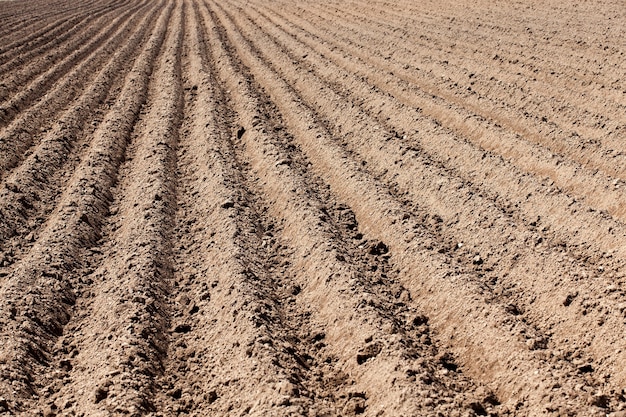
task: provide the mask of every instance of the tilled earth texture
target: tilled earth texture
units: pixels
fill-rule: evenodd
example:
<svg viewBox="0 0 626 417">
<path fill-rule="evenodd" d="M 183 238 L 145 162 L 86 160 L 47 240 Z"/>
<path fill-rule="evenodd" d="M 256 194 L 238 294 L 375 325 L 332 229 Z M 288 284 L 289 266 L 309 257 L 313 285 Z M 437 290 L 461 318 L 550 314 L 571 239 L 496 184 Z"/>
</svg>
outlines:
<svg viewBox="0 0 626 417">
<path fill-rule="evenodd" d="M 623 0 L 441 0 L 20 0 L 0 4 L 0 414 L 4 416 L 561 416 L 626 416 L 626 8 Z"/>
</svg>

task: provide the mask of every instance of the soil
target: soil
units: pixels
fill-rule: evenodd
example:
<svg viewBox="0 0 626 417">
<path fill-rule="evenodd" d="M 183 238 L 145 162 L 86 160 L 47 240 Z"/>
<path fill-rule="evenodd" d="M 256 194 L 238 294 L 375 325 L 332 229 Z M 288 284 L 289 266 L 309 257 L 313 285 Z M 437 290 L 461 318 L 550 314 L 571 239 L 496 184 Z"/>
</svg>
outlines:
<svg viewBox="0 0 626 417">
<path fill-rule="evenodd" d="M 626 187 L 626 9 L 616 0 L 504 2 L 487 1 L 189 0 L 36 0 L 4 2 L 0 12 L 0 279 L 0 415 L 13 416 L 466 416 L 626 416 Z"/>
</svg>

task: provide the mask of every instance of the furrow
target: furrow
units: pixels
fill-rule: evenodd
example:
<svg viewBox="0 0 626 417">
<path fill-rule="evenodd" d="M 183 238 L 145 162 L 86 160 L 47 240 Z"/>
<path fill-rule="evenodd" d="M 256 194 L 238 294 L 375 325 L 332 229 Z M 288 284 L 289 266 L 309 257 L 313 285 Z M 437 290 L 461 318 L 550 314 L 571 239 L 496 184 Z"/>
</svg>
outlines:
<svg viewBox="0 0 626 417">
<path fill-rule="evenodd" d="M 42 47 L 30 47 L 27 51 L 20 53 L 14 60 L 6 60 L 4 65 L 0 69 L 0 74 L 4 79 L 0 91 L 0 96 L 8 100 L 16 94 L 18 90 L 29 84 L 36 77 L 69 55 L 84 43 L 84 39 L 93 37 L 100 29 L 104 22 L 111 20 L 111 16 L 120 15 L 120 9 L 109 7 L 102 10 L 89 13 L 79 24 L 73 25 L 62 34 L 46 34 Z M 139 4 L 131 9 L 135 12 L 146 4 Z"/>
<path fill-rule="evenodd" d="M 524 204 L 522 212 L 530 213 L 524 222 L 529 223 L 536 221 L 537 216 L 550 218 L 550 227 L 557 227 L 564 233 L 558 238 L 586 249 L 590 242 L 598 243 L 602 252 L 617 250 L 622 234 L 622 223 L 607 219 L 605 213 L 595 213 L 594 209 L 580 203 L 574 198 L 562 194 L 562 190 L 549 180 L 524 176 L 524 172 L 517 171 L 517 175 L 511 175 L 511 169 L 518 170 L 500 160 L 497 153 L 494 158 L 485 159 L 485 151 L 464 143 L 463 136 L 459 137 L 453 132 L 452 136 L 436 134 L 440 139 L 436 141 L 420 139 L 419 148 L 428 152 L 448 165 L 452 165 L 459 170 L 468 165 L 465 176 L 475 182 L 482 182 L 490 178 L 494 180 L 485 183 L 485 186 L 499 185 L 496 180 L 503 185 L 497 188 L 497 195 L 505 196 L 512 204 Z M 436 131 L 439 123 L 436 119 L 420 125 L 420 118 L 415 116 L 415 111 L 421 112 L 420 108 L 416 109 L 410 100 L 403 100 L 403 92 L 396 92 L 393 98 L 376 89 L 372 91 L 372 87 L 357 78 L 352 85 L 353 89 L 360 85 L 360 90 L 364 93 L 355 99 L 372 114 L 384 114 L 392 119 L 395 125 L 402 128 L 409 138 L 425 137 L 419 131 L 427 131 L 427 136 L 433 134 L 433 122 Z M 548 212 L 542 207 L 544 198 L 552 195 L 556 193 L 555 203 L 551 204 Z M 580 231 L 580 225 L 591 225 L 608 221 L 605 227 L 587 227 Z M 569 220 L 573 214 L 579 218 L 575 227 Z M 376 94 L 381 98 L 373 101 L 366 98 L 371 94 Z M 464 162 L 470 154 L 473 163 Z M 316 49 L 316 45 L 308 42 L 307 46 Z M 325 55 L 326 49 L 315 53 Z M 411 127 L 409 120 L 415 120 L 415 124 Z M 495 170 L 491 171 L 491 165 L 496 165 Z M 510 188 L 518 184 L 517 190 Z M 544 190 L 537 195 L 537 189 Z M 590 248 L 589 253 L 598 249 Z M 491 172 L 482 172 L 489 168 Z M 345 68 L 338 71 L 346 72 Z M 615 237 L 611 235 L 616 231 Z M 330 74 L 331 70 L 324 73 Z"/>
<path fill-rule="evenodd" d="M 53 69 L 59 64 L 66 73 L 73 61 L 80 61 L 91 53 L 95 47 L 102 44 L 102 40 L 113 34 L 115 29 L 119 28 L 124 21 L 124 16 L 130 15 L 139 8 L 141 4 L 131 4 L 124 8 L 117 8 L 112 7 L 102 8 L 106 11 L 113 12 L 113 18 L 103 20 L 97 10 L 91 10 L 92 19 L 100 18 L 94 27 L 86 27 L 87 19 L 81 21 L 77 16 L 78 24 L 72 24 L 68 33 L 78 35 L 78 41 L 76 40 L 65 50 L 61 48 L 55 51 L 60 58 L 58 62 L 52 61 L 55 55 L 46 55 L 42 61 L 49 61 L 45 72 L 40 68 L 43 62 L 28 60 L 28 54 L 23 51 L 17 51 L 18 55 L 17 60 L 11 60 L 7 58 L 4 67 L 13 72 L 18 72 L 5 78 L 3 84 L 2 105 L 3 113 L 2 126 L 6 125 L 11 119 L 11 106 L 14 113 L 20 110 L 17 106 L 23 102 L 27 104 L 29 95 L 40 93 L 35 87 L 39 86 L 48 87 L 64 73 Z M 46 41 L 54 42 L 61 37 L 53 32 L 44 32 L 40 37 Z M 19 64 L 25 60 L 29 64 L 25 69 L 25 74 L 18 74 Z M 28 44 L 24 47 L 29 48 L 26 52 L 30 53 L 37 50 Z M 38 70 L 45 73 L 35 79 Z M 15 84 L 19 84 L 22 91 L 18 91 Z M 29 75 L 36 80 L 30 80 Z M 84 41 L 89 38 L 89 42 Z"/>
<path fill-rule="evenodd" d="M 580 199 L 597 210 L 606 211 L 620 221 L 626 220 L 626 196 L 625 191 L 615 187 L 626 178 L 621 172 L 623 164 L 605 162 L 608 158 L 592 156 L 597 160 L 602 161 L 604 172 L 593 166 L 587 166 L 590 158 L 584 157 L 584 166 L 574 156 L 574 160 L 566 160 L 574 153 L 579 155 L 580 144 L 573 144 L 571 153 L 566 149 L 547 149 L 523 139 L 531 139 L 536 135 L 526 130 L 521 130 L 503 120 L 492 123 L 488 122 L 491 116 L 483 114 L 478 105 L 474 106 L 467 101 L 453 96 L 411 75 L 411 71 L 403 68 L 393 68 L 382 58 L 376 58 L 360 49 L 347 45 L 340 46 L 347 52 L 342 53 L 331 48 L 326 43 L 337 43 L 337 37 L 331 38 L 321 33 L 318 28 L 301 19 L 296 19 L 310 33 L 324 36 L 318 41 L 315 49 L 326 56 L 330 56 L 339 66 L 359 77 L 363 77 L 374 87 L 383 92 L 391 95 L 407 106 L 419 109 L 421 113 L 439 122 L 479 148 L 501 155 L 517 167 L 537 177 L 541 180 L 546 179 L 553 182 L 555 186 Z"/>
<path fill-rule="evenodd" d="M 85 10 L 68 19 L 67 15 L 61 24 L 42 33 L 37 38 L 29 40 L 19 47 L 15 47 L 5 53 L 0 55 L 2 62 L 0 66 L 0 73 L 4 73 L 13 70 L 26 63 L 30 57 L 35 56 L 34 54 L 51 49 L 50 45 L 57 45 L 64 40 L 73 34 L 79 33 L 79 30 L 85 27 L 103 14 L 113 12 L 119 12 L 119 8 L 110 3 L 101 6 Z"/>
<path fill-rule="evenodd" d="M 606 289 L 616 282 L 614 273 L 620 274 L 620 263 L 599 259 L 594 269 L 588 260 L 582 261 L 589 254 L 575 251 L 568 253 L 543 230 L 539 237 L 545 243 L 537 245 L 538 224 L 517 226 L 520 220 L 498 205 L 498 201 L 483 197 L 480 187 L 472 184 L 438 162 L 426 159 L 417 148 L 409 152 L 398 131 L 411 130 L 402 122 L 411 118 L 396 109 L 397 119 L 390 113 L 382 112 L 377 121 L 357 110 L 350 102 L 362 102 L 371 91 L 360 97 L 341 96 L 311 75 L 317 72 L 323 72 L 331 77 L 337 76 L 337 92 L 349 85 L 347 76 L 320 59 L 320 63 L 299 67 L 294 64 L 301 55 L 309 53 L 308 63 L 317 61 L 310 51 L 295 49 L 291 56 L 281 59 L 282 51 L 273 49 L 268 52 L 285 78 L 290 80 L 306 101 L 335 126 L 350 152 L 361 160 L 401 198 L 414 202 L 432 216 L 439 216 L 443 222 L 439 227 L 443 245 L 439 250 L 453 252 L 461 268 L 477 255 L 480 259 L 481 281 L 491 290 L 493 300 L 510 309 L 511 305 L 533 305 L 533 309 L 525 313 L 529 323 L 537 327 L 534 334 L 528 334 L 528 343 L 533 346 L 547 345 L 551 336 L 560 345 L 563 339 L 573 340 L 574 356 L 594 356 L 601 375 L 615 376 L 615 386 L 621 385 L 619 368 L 620 356 L 613 355 L 622 338 L 613 331 L 623 323 L 623 316 L 620 310 L 621 293 L 606 296 Z M 555 307 L 573 293 L 580 295 L 582 300 L 597 300 L 601 306 L 593 311 L 561 308 L 558 316 L 554 317 Z M 597 274 L 598 268 L 604 269 L 606 263 L 611 264 L 611 273 L 593 279 L 581 281 L 584 276 Z M 588 331 L 576 331 L 582 321 L 587 321 L 588 327 L 597 327 L 598 331 L 590 335 Z M 266 35 L 256 32 L 249 35 L 253 39 L 261 39 Z M 359 120 L 358 131 L 350 124 L 349 120 Z M 465 247 L 462 251 L 455 247 L 458 242 L 463 242 Z M 273 42 L 267 39 L 263 44 L 267 48 Z M 346 91 L 358 92 L 358 88 L 349 87 Z M 493 229 L 500 231 L 497 238 L 493 236 Z M 420 182 L 420 188 L 413 186 L 417 178 Z"/>
<path fill-rule="evenodd" d="M 13 50 L 23 47 L 43 36 L 47 33 L 54 31 L 72 24 L 79 18 L 76 15 L 68 17 L 65 13 L 60 13 L 61 17 L 37 30 L 31 26 L 26 28 L 30 33 L 27 37 L 16 38 L 20 40 L 2 46 L 0 49 L 0 56 L 5 60 L 7 55 L 11 54 Z M 14 29 L 11 34 L 22 35 Z M 4 38 L 2 43 L 6 42 Z M 44 23 L 46 19 L 42 19 Z"/>
<path fill-rule="evenodd" d="M 289 248 L 291 258 L 283 273 L 288 277 L 289 287 L 294 288 L 296 306 L 305 311 L 315 332 L 305 337 L 321 342 L 309 348 L 315 377 L 302 383 L 320 397 L 311 413 L 330 413 L 334 415 L 351 415 L 366 412 L 372 416 L 381 412 L 417 414 L 444 412 L 476 406 L 473 384 L 460 374 L 449 374 L 441 358 L 452 358 L 430 344 L 426 318 L 396 299 L 401 296 L 411 299 L 409 293 L 390 277 L 383 243 L 363 241 L 352 213 L 348 208 L 332 201 L 324 183 L 306 173 L 307 161 L 283 131 L 283 123 L 273 106 L 262 105 L 269 100 L 253 92 L 253 84 L 246 88 L 242 77 L 232 76 L 232 82 L 226 83 L 230 91 L 243 90 L 244 100 L 237 98 L 235 102 L 249 102 L 249 110 L 240 112 L 245 130 L 241 138 L 242 159 L 247 160 L 259 194 L 265 196 L 268 212 L 280 225 L 271 236 Z M 245 74 L 243 66 L 226 67 L 226 74 Z M 465 397 L 455 390 L 461 387 L 465 390 Z M 306 345 L 301 342 L 301 349 L 307 350 Z"/>
<path fill-rule="evenodd" d="M 535 77 L 547 78 L 567 89 L 586 92 L 585 96 L 610 97 L 617 102 L 624 103 L 619 79 L 605 77 L 611 73 L 618 74 L 623 71 L 618 68 L 624 64 L 617 53 L 619 46 L 619 34 L 615 39 L 606 38 L 603 33 L 585 34 L 585 29 L 603 26 L 613 18 L 622 19 L 607 10 L 596 14 L 600 19 L 594 23 L 587 19 L 575 29 L 575 33 L 567 35 L 567 30 L 576 26 L 562 26 L 569 19 L 556 11 L 532 14 L 533 10 L 523 10 L 519 13 L 529 19 L 514 21 L 508 20 L 511 24 L 505 27 L 499 25 L 503 20 L 503 16 L 494 17 L 489 21 L 490 13 L 499 10 L 480 10 L 480 17 L 475 11 L 470 19 L 475 21 L 462 28 L 459 23 L 468 22 L 446 4 L 433 15 L 424 10 L 415 10 L 408 16 L 420 16 L 422 21 L 416 23 L 415 18 L 407 18 L 407 9 L 391 14 L 391 20 L 386 21 L 387 25 L 396 28 L 400 25 L 404 25 L 410 33 L 419 33 L 421 38 L 435 44 L 454 38 L 455 51 L 463 52 L 463 48 L 473 53 L 483 55 L 487 61 L 494 57 L 493 50 L 482 46 L 493 40 L 493 31 L 497 32 L 496 39 L 498 50 L 498 59 L 503 58 L 523 72 L 532 71 Z M 346 8 L 347 4 L 335 5 L 336 10 L 342 13 L 361 17 L 362 24 L 368 24 L 371 15 L 376 15 L 379 22 L 385 21 L 384 17 L 391 9 L 387 7 L 374 9 L 365 14 Z M 545 18 L 548 14 L 560 16 L 555 22 Z M 585 16 L 584 12 L 575 11 L 575 20 L 580 16 Z M 359 11 L 371 8 L 371 3 L 364 7 L 356 7 Z M 526 45 L 535 45 L 534 49 L 529 53 Z M 577 68 L 571 65 L 571 60 L 579 62 Z M 424 21 L 423 16 L 431 16 L 428 21 Z M 585 49 L 585 54 L 580 53 L 580 49 Z"/>
<path fill-rule="evenodd" d="M 623 138 L 626 128 L 626 10 L 620 0 L 513 2 L 433 0 L 308 0 L 0 0 L 0 415 L 31 416 L 432 416 L 626 416 L 626 149 Z"/>
<path fill-rule="evenodd" d="M 502 28 L 490 28 L 490 32 L 485 36 L 472 39 L 476 31 L 450 32 L 459 30 L 459 26 L 448 23 L 457 21 L 454 16 L 440 16 L 432 22 L 408 22 L 399 14 L 394 14 L 395 22 L 382 23 L 382 19 L 372 20 L 366 12 L 359 21 L 362 24 L 384 25 L 390 30 L 398 33 L 397 37 L 400 42 L 402 38 L 410 38 L 418 43 L 411 48 L 417 53 L 422 53 L 422 64 L 443 64 L 449 60 L 450 64 L 460 67 L 464 65 L 456 56 L 464 57 L 463 62 L 471 61 L 483 66 L 485 61 L 496 65 L 490 68 L 493 72 L 498 66 L 507 70 L 503 74 L 507 79 L 515 75 L 522 76 L 527 86 L 531 83 L 548 96 L 567 97 L 566 92 L 584 94 L 586 101 L 596 101 L 601 109 L 603 103 L 613 101 L 613 104 L 624 103 L 620 94 L 615 94 L 620 87 L 614 84 L 602 89 L 590 90 L 578 80 L 573 80 L 562 72 L 556 71 L 545 62 L 537 63 L 521 60 L 521 52 L 506 48 L 503 44 L 508 39 L 514 39 L 521 33 L 510 33 L 512 30 L 501 30 L 505 34 L 498 33 Z M 556 40 L 550 36 L 533 35 L 533 39 L 526 40 L 544 44 L 548 42 L 555 44 L 563 43 L 563 40 Z M 381 8 L 369 11 L 369 15 L 383 16 L 385 12 Z M 602 55 L 598 60 L 610 60 L 612 53 Z M 325 15 L 334 17 L 321 9 L 316 9 L 320 16 Z M 498 53 L 494 55 L 491 45 L 498 45 Z M 597 82 L 597 77 L 592 77 L 584 81 Z M 562 55 L 558 51 L 546 55 Z M 445 72 L 445 67 L 439 65 L 438 69 Z M 606 91 L 608 87 L 613 93 Z M 376 44 L 379 41 L 372 38 Z M 432 54 L 426 53 L 428 49 Z M 348 23 L 345 18 L 344 24 Z M 479 72 L 474 74 L 480 76 Z"/>
<path fill-rule="evenodd" d="M 7 52 L 0 54 L 0 59 L 2 59 L 2 64 L 0 67 L 0 71 L 5 72 L 13 67 L 12 60 L 25 52 L 35 51 L 39 50 L 38 46 L 45 44 L 56 37 L 62 38 L 64 36 L 68 36 L 76 26 L 85 25 L 88 21 L 87 17 L 81 21 L 80 16 L 76 16 L 69 19 L 65 18 L 56 27 L 48 28 L 42 33 L 39 33 L 39 37 L 26 41 L 21 45 L 16 45 Z"/>
<path fill-rule="evenodd" d="M 169 2 L 173 17 L 160 22 L 160 30 L 166 22 L 167 33 L 151 79 L 143 113 L 133 128 L 132 139 L 119 172 L 117 185 L 112 191 L 111 216 L 104 222 L 102 239 L 91 272 L 85 276 L 86 286 L 79 290 L 81 296 L 73 320 L 68 323 L 67 331 L 57 344 L 57 359 L 59 368 L 66 367 L 68 382 L 60 386 L 50 397 L 51 405 L 82 415 L 143 414 L 154 410 L 155 379 L 162 372 L 162 360 L 166 353 L 169 319 L 166 298 L 170 291 L 172 264 L 171 236 L 176 202 L 175 182 L 177 134 L 182 108 L 181 95 L 180 58 L 184 9 L 179 2 Z"/>
<path fill-rule="evenodd" d="M 226 17 L 221 16 L 228 35 L 243 60 L 280 109 L 303 150 L 313 164 L 313 169 L 324 175 L 334 192 L 349 204 L 354 211 L 364 231 L 389 244 L 392 253 L 398 253 L 396 262 L 402 282 L 417 298 L 436 326 L 441 337 L 461 359 L 471 375 L 494 384 L 500 397 L 511 407 L 519 407 L 536 412 L 545 409 L 546 398 L 542 387 L 551 387 L 568 398 L 565 408 L 575 410 L 588 404 L 588 394 L 575 389 L 576 383 L 589 384 L 564 360 L 560 367 L 544 366 L 541 356 L 530 350 L 517 335 L 533 331 L 521 320 L 484 300 L 483 290 L 471 274 L 457 273 L 447 265 L 445 255 L 433 251 L 435 244 L 416 218 L 354 162 L 334 141 L 315 115 L 280 77 L 250 49 L 249 45 L 231 25 Z"/>
<path fill-rule="evenodd" d="M 89 80 L 90 73 L 100 66 L 103 60 L 110 56 L 114 51 L 110 48 L 117 41 L 124 38 L 132 29 L 132 21 L 138 17 L 133 14 L 136 10 L 131 9 L 121 14 L 99 30 L 97 36 L 92 36 L 91 39 L 22 89 L 19 93 L 0 105 L 0 125 L 3 129 L 0 134 L 0 145 L 5 154 L 0 161 L 0 168 L 5 168 L 15 163 L 16 153 L 22 153 L 25 148 L 20 148 L 30 143 L 28 136 L 35 135 L 37 125 L 33 120 L 47 119 L 55 110 L 74 98 L 78 93 L 80 82 L 85 82 Z M 17 151 L 10 152 L 9 149 L 18 147 Z"/>
<path fill-rule="evenodd" d="M 44 35 L 57 29 L 64 26 L 68 22 L 74 22 L 76 18 L 80 16 L 80 13 L 93 8 L 93 3 L 91 4 L 81 4 L 80 10 L 73 10 L 74 13 L 68 16 L 67 9 L 63 10 L 50 17 L 59 17 L 54 21 L 45 25 L 46 20 L 45 16 L 38 15 L 32 19 L 36 25 L 44 26 L 39 29 L 33 28 L 33 25 L 27 26 L 20 32 L 14 29 L 10 32 L 10 37 L 18 40 L 0 47 L 0 56 L 6 57 L 9 54 L 13 53 L 14 50 L 19 50 L 22 46 L 27 45 L 38 39 Z M 23 32 L 28 33 L 25 37 Z M 6 37 L 3 41 L 5 42 Z"/>
<path fill-rule="evenodd" d="M 455 74 L 453 58 L 448 54 L 436 58 L 437 49 L 427 44 L 417 44 L 411 39 L 404 42 L 395 41 L 393 56 L 378 51 L 384 51 L 390 40 L 383 32 L 377 33 L 374 27 L 369 32 L 367 38 L 351 36 L 361 25 L 346 25 L 347 30 L 337 33 L 338 24 L 327 22 L 320 24 L 315 21 L 317 30 L 325 29 L 327 33 L 334 33 L 333 40 L 341 39 L 362 52 L 360 56 L 365 60 L 376 55 L 378 60 L 369 64 L 391 72 L 411 85 L 417 85 L 429 94 L 438 96 L 517 134 L 522 138 L 578 163 L 592 171 L 600 169 L 607 175 L 617 176 L 623 179 L 622 156 L 618 154 L 621 128 L 619 119 L 625 106 L 608 106 L 604 92 L 599 96 L 600 103 L 593 106 L 591 96 L 582 101 L 569 89 L 557 86 L 545 92 L 536 87 L 535 73 L 531 72 L 518 83 L 507 82 L 513 69 L 509 68 L 503 73 L 485 65 L 485 57 L 472 66 L 468 59 L 462 59 Z M 465 58 L 471 57 L 471 51 L 463 51 L 455 47 L 457 56 Z M 428 51 L 428 56 L 416 58 L 416 49 Z M 441 80 L 434 84 L 417 74 L 424 74 L 431 80 Z M 413 62 L 419 62 L 419 71 L 414 67 Z M 370 20 L 367 26 L 376 26 L 375 22 Z M 310 13 L 306 22 L 312 23 Z M 522 107 L 511 107 L 519 102 Z M 568 115 L 566 120 L 561 115 Z"/>
<path fill-rule="evenodd" d="M 115 19 L 84 47 L 74 53 L 35 81 L 36 88 L 31 85 L 14 103 L 19 102 L 24 105 L 28 102 L 35 99 L 37 95 L 44 94 L 40 100 L 26 110 L 20 106 L 7 105 L 3 107 L 8 113 L 4 112 L 4 116 L 17 116 L 0 134 L 0 176 L 5 177 L 8 170 L 15 167 L 22 161 L 27 150 L 35 143 L 40 141 L 43 132 L 51 128 L 50 123 L 54 115 L 62 111 L 81 94 L 83 86 L 93 80 L 94 75 L 114 53 L 118 44 L 128 37 L 140 15 L 124 14 Z M 60 77 L 56 83 L 47 76 L 52 74 L 56 74 L 52 77 Z"/>
<path fill-rule="evenodd" d="M 21 35 L 21 31 L 29 27 L 31 35 L 36 30 L 48 24 L 50 19 L 64 14 L 65 10 L 40 10 L 36 12 L 32 10 L 32 6 L 28 9 L 19 10 L 19 7 L 14 7 L 23 4 L 15 2 L 12 2 L 3 4 L 3 9 L 6 13 L 2 17 L 5 24 L 0 31 L 0 44 L 4 46 L 12 41 L 14 35 Z M 52 7 L 57 4 L 51 3 Z"/>
<path fill-rule="evenodd" d="M 8 267 L 29 250 L 30 244 L 36 240 L 37 230 L 53 210 L 57 199 L 62 192 L 74 168 L 80 160 L 82 149 L 88 149 L 91 136 L 110 103 L 114 102 L 115 97 L 124 81 L 124 68 L 131 66 L 140 44 L 147 39 L 146 35 L 151 28 L 159 8 L 153 7 L 137 24 L 136 29 L 125 44 L 119 49 L 86 90 L 59 119 L 52 130 L 45 135 L 40 143 L 20 166 L 7 175 L 0 190 L 0 211 L 3 220 L 0 227 L 0 252 L 3 256 L 3 267 Z"/>
<path fill-rule="evenodd" d="M 296 399 L 289 402 L 290 381 L 297 383 L 302 366 L 294 358 L 294 342 L 285 337 L 281 312 L 281 299 L 276 292 L 274 281 L 266 267 L 261 243 L 262 227 L 230 141 L 232 112 L 215 75 L 212 57 L 205 43 L 206 36 L 195 3 L 192 7 L 194 19 L 188 24 L 186 88 L 186 116 L 182 129 L 185 140 L 181 141 L 179 151 L 179 209 L 177 213 L 177 256 L 170 303 L 173 312 L 171 342 L 157 401 L 159 415 L 175 415 L 191 411 L 206 415 L 237 414 L 243 412 L 254 415 L 274 415 L 299 414 L 297 410 L 306 400 Z"/>
<path fill-rule="evenodd" d="M 52 354 L 57 338 L 64 333 L 64 327 L 72 315 L 72 310 L 82 306 L 83 298 L 93 284 L 85 270 L 89 267 L 84 260 L 94 255 L 90 248 L 96 244 L 102 233 L 101 226 L 107 214 L 111 198 L 111 188 L 116 181 L 118 169 L 124 156 L 129 137 L 147 93 L 147 84 L 153 64 L 164 38 L 171 6 L 159 17 L 155 30 L 135 64 L 125 83 L 119 98 L 96 132 L 90 148 L 74 173 L 62 197 L 61 202 L 27 257 L 20 261 L 2 285 L 0 311 L 0 340 L 0 390 L 6 402 L 2 405 L 11 413 L 30 408 L 36 395 L 41 397 L 44 391 L 50 395 L 63 386 L 63 379 L 58 377 L 68 370 L 66 365 L 54 363 Z M 42 391 L 46 375 L 52 382 Z M 49 412 L 55 413 L 57 405 L 51 405 Z M 55 370 L 49 370 L 50 365 L 60 365 Z M 71 350 L 66 352 L 70 358 L 74 356 Z M 69 344 L 59 347 L 62 352 Z"/>
</svg>

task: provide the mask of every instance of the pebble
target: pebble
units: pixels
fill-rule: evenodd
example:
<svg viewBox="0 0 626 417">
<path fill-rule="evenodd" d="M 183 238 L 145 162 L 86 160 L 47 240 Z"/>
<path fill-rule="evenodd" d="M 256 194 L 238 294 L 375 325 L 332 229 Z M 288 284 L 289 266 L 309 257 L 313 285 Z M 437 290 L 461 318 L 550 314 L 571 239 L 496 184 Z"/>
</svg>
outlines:
<svg viewBox="0 0 626 417">
<path fill-rule="evenodd" d="M 276 167 L 283 165 L 290 165 L 291 161 L 290 161 L 287 159 L 282 159 L 278 161 L 275 164 Z"/>
<path fill-rule="evenodd" d="M 188 305 L 190 301 L 189 297 L 187 295 L 183 294 L 182 294 L 178 296 L 176 300 L 180 305 Z"/>
<path fill-rule="evenodd" d="M 230 200 L 232 199 L 226 199 L 221 205 L 221 207 L 226 209 L 234 207 L 234 201 Z"/>
<path fill-rule="evenodd" d="M 206 401 L 210 404 L 214 403 L 218 398 L 218 396 L 217 392 L 213 390 L 214 391 L 210 391 L 206 396 Z"/>
<path fill-rule="evenodd" d="M 109 390 L 107 386 L 103 386 L 105 387 L 101 387 L 97 388 L 94 397 L 94 403 L 96 404 L 108 397 Z"/>
</svg>

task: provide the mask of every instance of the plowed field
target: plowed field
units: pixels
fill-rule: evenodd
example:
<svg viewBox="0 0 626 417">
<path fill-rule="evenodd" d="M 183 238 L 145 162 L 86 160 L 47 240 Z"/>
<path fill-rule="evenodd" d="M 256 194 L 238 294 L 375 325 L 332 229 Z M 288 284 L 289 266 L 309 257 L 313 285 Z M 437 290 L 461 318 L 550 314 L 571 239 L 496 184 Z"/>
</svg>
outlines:
<svg viewBox="0 0 626 417">
<path fill-rule="evenodd" d="M 622 0 L 527 1 L 241 0 L 26 0 L 0 2 L 0 414 L 24 416 L 241 416 L 476 416 L 626 416 L 626 9 Z"/>
</svg>

